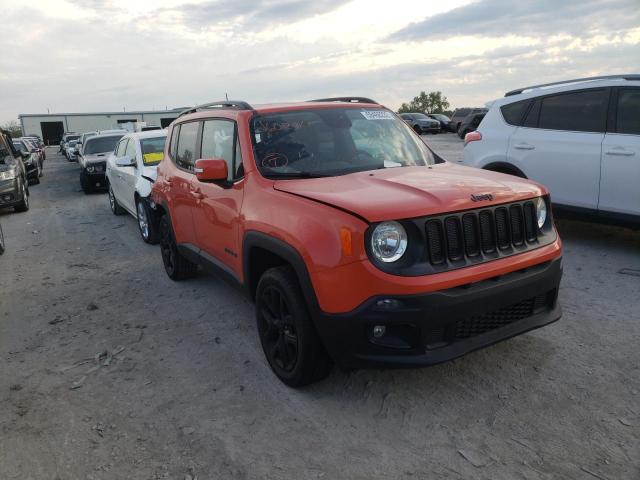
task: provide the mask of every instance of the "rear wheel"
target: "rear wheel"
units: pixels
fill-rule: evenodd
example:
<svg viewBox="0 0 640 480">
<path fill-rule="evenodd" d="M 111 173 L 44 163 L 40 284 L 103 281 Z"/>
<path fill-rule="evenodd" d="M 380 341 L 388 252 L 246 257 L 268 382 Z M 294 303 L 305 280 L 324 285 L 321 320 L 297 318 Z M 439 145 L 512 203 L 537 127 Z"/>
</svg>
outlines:
<svg viewBox="0 0 640 480">
<path fill-rule="evenodd" d="M 256 298 L 256 315 L 258 331 L 265 355 L 272 370 L 282 382 L 292 387 L 300 387 L 322 379 L 331 372 L 332 363 L 321 343 L 310 316 L 296 275 L 290 266 L 271 268 L 263 274 L 257 287 Z"/>
<path fill-rule="evenodd" d="M 147 243 L 154 244 L 158 243 L 158 237 L 157 224 L 153 221 L 154 217 L 154 213 L 145 199 L 136 198 L 136 207 L 139 230 L 143 240 Z"/>
<path fill-rule="evenodd" d="M 170 223 L 167 215 L 163 215 L 160 221 L 160 246 L 163 262 L 167 275 L 173 280 L 177 281 L 193 277 L 197 272 L 197 265 L 190 261 L 180 254 L 175 241 Z"/>
</svg>

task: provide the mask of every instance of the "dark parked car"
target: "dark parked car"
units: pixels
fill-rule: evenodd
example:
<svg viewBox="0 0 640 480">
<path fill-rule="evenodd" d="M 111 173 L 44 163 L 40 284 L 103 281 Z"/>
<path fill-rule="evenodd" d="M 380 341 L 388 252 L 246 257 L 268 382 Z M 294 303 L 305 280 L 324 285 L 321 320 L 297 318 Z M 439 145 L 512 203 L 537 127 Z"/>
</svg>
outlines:
<svg viewBox="0 0 640 480">
<path fill-rule="evenodd" d="M 116 145 L 126 132 L 125 130 L 120 133 L 101 134 L 88 138 L 82 148 L 82 154 L 77 158 L 81 168 L 80 177 L 80 183 L 84 193 L 90 193 L 97 189 L 106 190 L 107 188 L 106 175 L 105 177 L 107 157 L 113 153 Z"/>
<path fill-rule="evenodd" d="M 440 122 L 429 117 L 423 113 L 403 113 L 398 115 L 410 126 L 419 134 L 426 133 L 439 133 L 441 129 L 440 128 Z"/>
<path fill-rule="evenodd" d="M 11 138 L 6 132 L 0 131 L 0 208 L 7 208 L 12 207 L 18 212 L 22 212 L 28 210 L 29 206 L 29 193 L 25 167 L 23 163 L 21 154 L 14 148 Z"/>
<path fill-rule="evenodd" d="M 485 116 L 487 112 L 485 111 L 479 113 L 474 113 L 467 116 L 463 121 L 458 129 L 458 136 L 463 140 L 466 134 L 474 131 L 479 127 L 480 123 Z"/>
<path fill-rule="evenodd" d="M 443 114 L 427 114 L 428 117 L 438 121 L 440 123 L 441 131 L 445 131 L 454 132 L 454 131 L 451 126 L 451 119 L 447 116 Z"/>
<path fill-rule="evenodd" d="M 485 112 L 488 111 L 484 108 L 457 108 L 454 112 L 451 118 L 451 128 L 453 132 L 457 132 L 460 126 L 467 116 L 472 114 Z"/>
<path fill-rule="evenodd" d="M 38 152 L 32 147 L 30 143 L 25 140 L 20 138 L 12 140 L 13 146 L 20 154 L 24 163 L 29 184 L 40 184 L 40 177 L 42 173 L 42 166 L 40 157 Z"/>
</svg>

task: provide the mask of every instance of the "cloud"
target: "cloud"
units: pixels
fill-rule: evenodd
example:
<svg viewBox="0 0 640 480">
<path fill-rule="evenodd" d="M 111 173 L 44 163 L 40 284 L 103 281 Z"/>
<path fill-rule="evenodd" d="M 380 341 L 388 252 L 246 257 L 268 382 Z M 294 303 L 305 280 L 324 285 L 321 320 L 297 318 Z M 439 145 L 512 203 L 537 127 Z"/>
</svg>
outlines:
<svg viewBox="0 0 640 480">
<path fill-rule="evenodd" d="M 445 12 L 408 25 L 390 36 L 390 41 L 417 41 L 455 36 L 502 37 L 515 34 L 522 36 L 556 35 L 561 34 L 589 36 L 599 33 L 614 34 L 626 29 L 637 28 L 640 24 L 640 6 L 637 0 L 519 0 L 481 0 L 474 3 Z"/>
<path fill-rule="evenodd" d="M 191 29 L 205 29 L 218 26 L 233 26 L 235 31 L 241 32 L 246 31 L 257 32 L 265 30 L 275 25 L 286 24 L 309 18 L 315 15 L 328 13 L 348 3 L 352 0 L 219 0 L 202 3 L 187 3 L 175 8 L 160 9 L 157 14 L 173 19 L 173 23 L 179 23 Z"/>
</svg>

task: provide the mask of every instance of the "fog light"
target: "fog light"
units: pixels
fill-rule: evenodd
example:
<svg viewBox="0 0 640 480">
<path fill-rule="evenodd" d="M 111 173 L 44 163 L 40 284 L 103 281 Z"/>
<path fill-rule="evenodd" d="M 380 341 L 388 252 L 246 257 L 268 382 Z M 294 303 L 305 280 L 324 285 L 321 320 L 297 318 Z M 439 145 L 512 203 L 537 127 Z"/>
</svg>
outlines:
<svg viewBox="0 0 640 480">
<path fill-rule="evenodd" d="M 378 325 L 373 327 L 373 335 L 375 338 L 379 338 L 385 335 L 386 331 L 386 328 L 387 327 Z"/>
</svg>

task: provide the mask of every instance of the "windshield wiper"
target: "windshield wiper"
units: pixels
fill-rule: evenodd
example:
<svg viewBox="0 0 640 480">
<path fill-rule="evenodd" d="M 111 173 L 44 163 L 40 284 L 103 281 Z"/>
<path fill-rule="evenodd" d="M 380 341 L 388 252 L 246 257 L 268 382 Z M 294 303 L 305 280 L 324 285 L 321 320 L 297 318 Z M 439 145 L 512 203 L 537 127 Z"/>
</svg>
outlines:
<svg viewBox="0 0 640 480">
<path fill-rule="evenodd" d="M 313 172 L 306 172 L 269 172 L 264 174 L 265 177 L 271 179 L 285 179 L 292 178 L 290 179 L 301 178 L 324 178 L 333 176 L 335 175 L 331 175 Z"/>
</svg>

